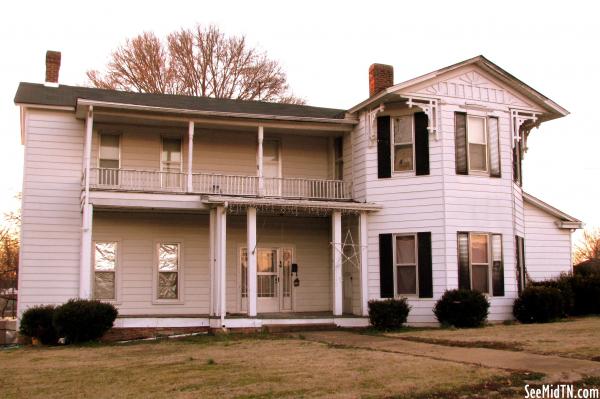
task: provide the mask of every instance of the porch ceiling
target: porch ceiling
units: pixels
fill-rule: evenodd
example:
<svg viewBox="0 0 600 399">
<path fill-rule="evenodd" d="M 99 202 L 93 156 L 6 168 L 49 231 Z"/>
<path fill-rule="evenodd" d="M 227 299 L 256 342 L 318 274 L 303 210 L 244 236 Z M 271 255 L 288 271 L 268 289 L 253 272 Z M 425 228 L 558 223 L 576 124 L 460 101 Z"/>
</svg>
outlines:
<svg viewBox="0 0 600 399">
<path fill-rule="evenodd" d="M 230 213 L 245 213 L 245 209 L 249 207 L 256 207 L 261 214 L 285 215 L 300 216 L 326 216 L 330 214 L 334 211 L 340 211 L 347 214 L 354 214 L 362 212 L 369 212 L 381 210 L 381 206 L 373 203 L 362 203 L 350 201 L 329 201 L 264 198 L 230 197 L 220 196 L 207 196 L 204 201 L 207 204 L 226 204 Z"/>
</svg>

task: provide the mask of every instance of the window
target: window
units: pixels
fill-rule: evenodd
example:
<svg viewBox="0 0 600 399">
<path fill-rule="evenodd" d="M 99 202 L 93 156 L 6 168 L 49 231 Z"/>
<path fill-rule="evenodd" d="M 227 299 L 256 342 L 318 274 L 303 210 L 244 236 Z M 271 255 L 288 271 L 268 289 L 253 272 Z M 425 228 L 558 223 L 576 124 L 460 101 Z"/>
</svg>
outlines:
<svg viewBox="0 0 600 399">
<path fill-rule="evenodd" d="M 169 188 L 181 188 L 183 185 L 182 163 L 181 138 L 164 138 L 163 136 L 162 141 L 161 166 L 161 181 L 162 187 Z"/>
<path fill-rule="evenodd" d="M 500 124 L 498 118 L 493 116 L 480 116 L 468 115 L 463 112 L 455 112 L 455 152 L 456 174 L 467 175 L 471 173 L 480 175 L 487 174 L 491 177 L 501 178 Z"/>
<path fill-rule="evenodd" d="M 182 164 L 181 139 L 179 138 L 166 138 L 162 137 L 162 153 L 161 158 L 162 166 L 162 170 L 168 172 L 180 172 Z"/>
<path fill-rule="evenodd" d="M 344 165 L 343 160 L 343 137 L 336 137 L 334 141 L 334 179 L 339 180 L 343 180 L 343 169 Z"/>
<path fill-rule="evenodd" d="M 113 134 L 101 134 L 100 137 L 99 162 L 99 168 L 105 168 L 118 169 L 120 166 L 120 136 Z"/>
<path fill-rule="evenodd" d="M 393 142 L 393 161 L 393 171 L 396 172 L 412 171 L 414 168 L 414 132 L 413 115 L 409 116 L 395 117 L 392 120 Z"/>
<path fill-rule="evenodd" d="M 395 281 L 396 295 L 417 295 L 417 289 L 418 285 L 417 280 L 417 259 L 416 236 L 411 234 L 412 235 L 395 235 L 395 250 L 394 254 L 395 274 Z"/>
<path fill-rule="evenodd" d="M 116 279 L 117 257 L 117 242 L 95 242 L 94 259 L 94 276 L 93 295 L 95 299 L 114 300 L 116 299 Z"/>
<path fill-rule="evenodd" d="M 469 163 L 469 171 L 488 172 L 488 162 L 487 139 L 486 118 L 473 116 L 468 116 L 467 121 L 468 149 L 469 153 L 468 157 Z"/>
<path fill-rule="evenodd" d="M 110 134 L 101 134 L 100 137 L 99 160 L 98 183 L 104 185 L 119 185 L 120 154 L 120 138 L 118 135 Z"/>
<path fill-rule="evenodd" d="M 502 234 L 458 232 L 457 236 L 458 240 L 458 283 L 460 289 L 470 289 L 495 296 L 504 296 L 504 272 L 503 255 Z"/>
<path fill-rule="evenodd" d="M 179 284 L 180 262 L 180 244 L 176 243 L 158 243 L 158 299 L 174 300 L 179 298 Z"/>
<path fill-rule="evenodd" d="M 484 293 L 489 293 L 489 251 L 488 234 L 471 234 L 470 239 L 471 278 L 471 289 Z"/>
</svg>

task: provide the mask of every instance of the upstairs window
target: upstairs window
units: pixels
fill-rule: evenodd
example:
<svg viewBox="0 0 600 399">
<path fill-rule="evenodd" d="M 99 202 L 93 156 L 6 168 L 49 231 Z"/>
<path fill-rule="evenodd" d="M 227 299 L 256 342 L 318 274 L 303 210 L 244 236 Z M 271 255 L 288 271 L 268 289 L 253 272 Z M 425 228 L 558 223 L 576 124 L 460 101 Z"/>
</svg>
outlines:
<svg viewBox="0 0 600 399">
<path fill-rule="evenodd" d="M 343 157 L 343 137 L 336 137 L 334 141 L 334 179 L 339 180 L 343 180 L 343 170 L 344 166 Z"/>
<path fill-rule="evenodd" d="M 473 172 L 488 172 L 488 166 L 487 134 L 486 123 L 486 119 L 482 117 L 468 116 L 467 123 L 467 130 L 469 154 L 468 158 L 469 164 L 469 170 Z"/>
<path fill-rule="evenodd" d="M 162 170 L 166 172 L 181 172 L 182 163 L 181 138 L 170 138 L 162 137 L 162 147 L 161 162 Z"/>
<path fill-rule="evenodd" d="M 101 168 L 118 169 L 120 166 L 120 136 L 113 134 L 101 134 L 100 137 L 99 162 L 99 167 Z"/>
<path fill-rule="evenodd" d="M 393 147 L 392 155 L 393 159 L 393 171 L 396 172 L 414 171 L 414 129 L 413 116 L 392 117 Z"/>
<path fill-rule="evenodd" d="M 499 121 L 497 117 L 489 117 L 469 115 L 462 112 L 455 112 L 455 151 L 456 173 L 465 175 L 472 174 L 480 175 L 487 174 L 492 177 L 501 177 L 501 173 L 500 158 L 501 158 Z"/>
</svg>

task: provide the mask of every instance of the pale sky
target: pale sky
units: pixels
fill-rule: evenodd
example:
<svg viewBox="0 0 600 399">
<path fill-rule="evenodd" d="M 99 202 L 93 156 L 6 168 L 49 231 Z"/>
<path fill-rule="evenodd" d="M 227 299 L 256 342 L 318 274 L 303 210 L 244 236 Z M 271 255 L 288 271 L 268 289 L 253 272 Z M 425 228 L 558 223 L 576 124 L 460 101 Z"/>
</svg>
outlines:
<svg viewBox="0 0 600 399">
<path fill-rule="evenodd" d="M 524 187 L 530 193 L 593 226 L 600 226 L 600 146 L 599 125 L 600 106 L 596 95 L 600 92 L 599 11 L 591 1 L 509 1 L 493 2 L 471 1 L 378 1 L 205 1 L 123 1 L 77 2 L 12 0 L 0 4 L 0 118 L 4 127 L 0 135 L 0 169 L 2 173 L 0 214 L 20 206 L 13 198 L 22 186 L 23 149 L 20 143 L 18 108 L 12 103 L 19 81 L 44 82 L 45 53 L 48 49 L 62 51 L 60 83 L 74 85 L 85 84 L 85 71 L 92 68 L 103 68 L 112 50 L 126 39 L 144 31 L 153 31 L 161 36 L 181 27 L 191 27 L 196 24 L 216 24 L 227 34 L 245 34 L 250 44 L 258 46 L 283 65 L 294 93 L 313 105 L 348 109 L 368 96 L 368 66 L 375 62 L 394 65 L 396 83 L 481 54 L 570 111 L 570 116 L 543 124 L 530 135 L 529 148 L 524 164 Z"/>
</svg>

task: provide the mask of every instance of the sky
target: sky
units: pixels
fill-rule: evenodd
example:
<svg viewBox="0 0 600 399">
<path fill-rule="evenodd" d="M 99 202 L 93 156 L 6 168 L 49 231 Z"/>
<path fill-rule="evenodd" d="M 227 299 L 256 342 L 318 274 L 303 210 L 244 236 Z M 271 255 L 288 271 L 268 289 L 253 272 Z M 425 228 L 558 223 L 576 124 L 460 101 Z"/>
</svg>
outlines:
<svg viewBox="0 0 600 399">
<path fill-rule="evenodd" d="M 471 1 L 310 1 L 122 1 L 78 2 L 12 0 L 0 4 L 0 119 L 4 125 L 0 134 L 0 214 L 18 208 L 20 204 L 14 197 L 22 187 L 23 148 L 20 143 L 18 108 L 12 103 L 19 81 L 44 82 L 46 50 L 62 51 L 60 83 L 80 86 L 86 83 L 85 72 L 90 69 L 103 69 L 112 51 L 126 39 L 145 31 L 152 31 L 161 36 L 183 27 L 214 24 L 227 34 L 246 35 L 249 43 L 265 51 L 282 64 L 294 93 L 312 105 L 347 109 L 368 97 L 368 66 L 375 62 L 394 65 L 396 83 L 481 54 L 570 111 L 570 116 L 545 123 L 531 133 L 524 163 L 524 190 L 584 221 L 588 227 L 600 226 L 600 141 L 598 117 L 600 106 L 596 97 L 600 90 L 599 14 L 592 1 L 511 1 L 493 2 Z"/>
</svg>

